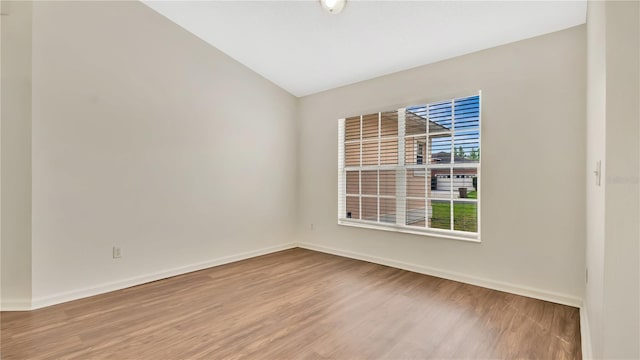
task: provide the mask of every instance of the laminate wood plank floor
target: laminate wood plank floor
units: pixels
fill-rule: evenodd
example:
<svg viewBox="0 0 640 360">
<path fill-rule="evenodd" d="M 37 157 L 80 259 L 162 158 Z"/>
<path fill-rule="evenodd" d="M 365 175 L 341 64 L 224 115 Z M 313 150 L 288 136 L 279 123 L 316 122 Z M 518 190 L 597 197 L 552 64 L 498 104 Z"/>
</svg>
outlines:
<svg viewBox="0 0 640 360">
<path fill-rule="evenodd" d="M 469 359 L 473 358 L 534 359 L 581 359 L 579 309 L 369 263 L 302 249 L 292 249 L 29 312 L 2 312 L 1 317 L 1 359 L 315 359 Z"/>
</svg>

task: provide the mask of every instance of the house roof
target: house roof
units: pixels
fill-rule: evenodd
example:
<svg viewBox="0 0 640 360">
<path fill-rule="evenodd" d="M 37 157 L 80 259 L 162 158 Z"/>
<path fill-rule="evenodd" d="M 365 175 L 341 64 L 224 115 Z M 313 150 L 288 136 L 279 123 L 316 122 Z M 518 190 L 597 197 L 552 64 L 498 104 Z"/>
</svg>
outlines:
<svg viewBox="0 0 640 360">
<path fill-rule="evenodd" d="M 434 161 L 446 163 L 450 162 L 451 158 L 451 153 L 449 152 L 437 152 L 439 153 L 432 154 L 431 157 L 431 161 L 434 162 Z M 468 162 L 469 160 L 465 158 L 460 156 L 454 155 L 454 161 L 457 162 Z"/>
</svg>

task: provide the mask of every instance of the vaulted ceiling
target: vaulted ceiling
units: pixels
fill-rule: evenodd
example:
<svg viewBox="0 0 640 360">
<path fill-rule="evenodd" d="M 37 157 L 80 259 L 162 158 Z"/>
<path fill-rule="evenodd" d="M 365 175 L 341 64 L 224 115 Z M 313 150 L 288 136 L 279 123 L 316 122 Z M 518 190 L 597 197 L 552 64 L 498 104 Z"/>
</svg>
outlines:
<svg viewBox="0 0 640 360">
<path fill-rule="evenodd" d="M 317 1 L 153 1 L 145 0 L 145 4 L 225 53 L 296 96 L 302 96 L 426 64 L 586 23 L 586 1 L 348 1 L 344 11 L 337 15 L 325 13 Z"/>
</svg>

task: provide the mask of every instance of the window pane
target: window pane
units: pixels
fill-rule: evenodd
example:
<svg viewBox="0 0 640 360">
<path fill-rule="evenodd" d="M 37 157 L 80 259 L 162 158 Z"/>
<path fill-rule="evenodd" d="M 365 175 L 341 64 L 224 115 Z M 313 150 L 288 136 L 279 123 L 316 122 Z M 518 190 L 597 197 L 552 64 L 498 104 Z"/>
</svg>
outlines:
<svg viewBox="0 0 640 360">
<path fill-rule="evenodd" d="M 462 99 L 455 100 L 455 130 L 461 130 L 477 128 L 479 127 L 479 96 L 475 96 L 466 98 Z"/>
<path fill-rule="evenodd" d="M 364 165 L 378 165 L 378 141 L 369 141 L 367 142 L 363 142 L 363 146 L 362 163 Z"/>
<path fill-rule="evenodd" d="M 380 195 L 385 195 L 396 196 L 396 170 L 381 170 L 379 173 L 379 185 Z"/>
<path fill-rule="evenodd" d="M 360 205 L 359 202 L 359 197 L 351 196 L 347 196 L 346 199 L 346 218 L 356 219 L 360 219 L 359 210 Z"/>
<path fill-rule="evenodd" d="M 380 222 L 391 223 L 396 223 L 396 199 L 384 198 L 380 198 Z"/>
<path fill-rule="evenodd" d="M 471 162 L 475 163 L 479 162 L 480 154 L 480 141 L 479 130 L 472 131 L 456 132 L 454 141 L 455 161 L 457 163 Z"/>
<path fill-rule="evenodd" d="M 381 136 L 384 137 L 393 136 L 397 136 L 398 132 L 398 114 L 396 110 L 392 112 L 385 112 L 381 114 Z"/>
<path fill-rule="evenodd" d="M 430 191 L 429 196 L 430 198 L 449 199 L 451 198 L 451 190 L 452 186 L 451 177 L 451 169 L 430 169 L 429 176 L 430 174 Z"/>
<path fill-rule="evenodd" d="M 453 170 L 453 182 L 454 198 L 464 198 L 477 199 L 477 180 L 473 180 L 477 177 L 477 169 L 473 168 L 463 168 L 457 169 L 457 168 Z"/>
<path fill-rule="evenodd" d="M 361 199 L 362 203 L 362 219 L 370 221 L 377 221 L 377 211 L 378 213 L 377 204 L 377 197 L 364 197 Z"/>
<path fill-rule="evenodd" d="M 380 151 L 381 152 L 380 157 L 381 165 L 392 165 L 397 164 L 398 158 L 398 142 L 397 137 L 393 139 L 381 140 Z"/>
<path fill-rule="evenodd" d="M 477 232 L 477 203 L 473 202 L 471 203 L 468 202 L 454 201 L 454 230 L 472 232 Z"/>
<path fill-rule="evenodd" d="M 424 169 L 406 169 L 406 187 L 407 185 L 406 193 L 408 197 L 425 197 L 425 185 L 426 178 Z"/>
<path fill-rule="evenodd" d="M 435 133 L 447 131 L 451 131 L 452 125 L 452 106 L 451 101 L 443 102 L 429 105 L 429 133 Z"/>
<path fill-rule="evenodd" d="M 358 143 L 348 143 L 346 144 L 345 145 L 345 166 L 359 166 L 360 160 L 360 144 Z"/>
<path fill-rule="evenodd" d="M 349 194 L 353 194 L 358 195 L 359 193 L 359 172 L 357 171 L 348 171 L 346 174 L 346 193 Z"/>
<path fill-rule="evenodd" d="M 451 209 L 449 200 L 430 200 L 430 216 L 431 214 L 430 223 L 430 227 L 433 228 L 451 230 Z"/>
<path fill-rule="evenodd" d="M 406 135 L 419 134 L 426 134 L 426 126 L 427 122 L 426 111 L 426 106 L 414 106 L 412 107 L 408 107 L 405 112 L 405 131 Z"/>
<path fill-rule="evenodd" d="M 425 227 L 426 212 L 425 205 L 426 203 L 424 199 L 406 199 L 406 225 L 412 226 Z"/>
<path fill-rule="evenodd" d="M 378 137 L 378 132 L 379 114 L 370 114 L 368 115 L 364 115 L 362 119 L 362 135 L 363 139 L 370 139 Z"/>
<path fill-rule="evenodd" d="M 420 137 L 407 137 L 405 140 L 405 164 L 410 165 L 418 165 L 425 164 L 426 154 L 427 154 L 426 147 L 426 137 L 422 136 Z"/>
<path fill-rule="evenodd" d="M 430 164 L 451 163 L 451 135 L 444 135 L 429 135 L 429 145 L 428 150 L 429 162 Z"/>
<path fill-rule="evenodd" d="M 361 178 L 362 194 L 371 195 L 377 195 L 377 171 L 373 170 L 374 171 L 361 171 Z"/>
<path fill-rule="evenodd" d="M 353 140 L 359 140 L 360 138 L 360 118 L 358 115 L 357 117 L 353 117 L 345 119 L 345 139 L 346 141 Z"/>
</svg>

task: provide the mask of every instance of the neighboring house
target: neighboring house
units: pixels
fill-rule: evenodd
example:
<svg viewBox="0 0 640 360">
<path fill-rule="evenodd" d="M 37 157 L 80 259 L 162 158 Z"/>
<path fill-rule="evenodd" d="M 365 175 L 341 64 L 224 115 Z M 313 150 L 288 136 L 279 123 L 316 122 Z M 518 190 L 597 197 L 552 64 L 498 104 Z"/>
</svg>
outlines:
<svg viewBox="0 0 640 360">
<path fill-rule="evenodd" d="M 474 167 L 467 169 L 456 169 L 454 175 L 455 178 L 453 182 L 454 190 L 455 191 L 460 188 L 465 188 L 469 191 L 474 191 L 473 178 L 477 176 L 477 171 Z M 451 187 L 451 175 L 449 169 L 433 169 L 431 172 L 431 190 L 440 191 L 449 191 Z M 446 163 L 450 162 L 451 158 L 451 154 L 447 152 L 438 152 L 440 153 L 433 154 L 430 159 L 432 164 L 441 162 Z M 463 157 L 458 156 L 454 156 L 454 161 L 457 163 L 469 162 L 469 160 Z"/>
</svg>

